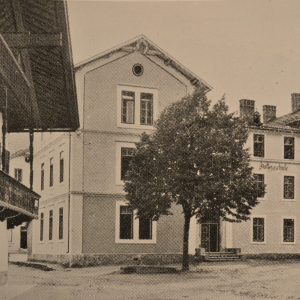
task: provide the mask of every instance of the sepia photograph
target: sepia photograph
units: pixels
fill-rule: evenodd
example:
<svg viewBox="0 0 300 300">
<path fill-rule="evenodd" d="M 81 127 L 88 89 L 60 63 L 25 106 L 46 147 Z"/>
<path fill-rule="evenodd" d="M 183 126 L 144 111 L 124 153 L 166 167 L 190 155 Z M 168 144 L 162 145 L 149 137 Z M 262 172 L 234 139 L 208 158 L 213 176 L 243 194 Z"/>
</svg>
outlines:
<svg viewBox="0 0 300 300">
<path fill-rule="evenodd" d="M 205 300 L 300 299 L 300 2 L 296 0 L 229 0 L 169 1 L 59 0 L 0 0 L 0 300 L 87 300 L 91 299 L 110 300 L 160 300 L 201 299 Z"/>
</svg>

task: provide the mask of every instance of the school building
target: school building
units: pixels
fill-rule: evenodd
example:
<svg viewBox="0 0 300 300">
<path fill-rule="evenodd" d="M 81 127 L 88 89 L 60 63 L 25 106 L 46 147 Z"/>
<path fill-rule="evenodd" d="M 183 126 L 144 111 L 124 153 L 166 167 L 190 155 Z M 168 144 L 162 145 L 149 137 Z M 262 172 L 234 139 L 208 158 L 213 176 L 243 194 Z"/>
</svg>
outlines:
<svg viewBox="0 0 300 300">
<path fill-rule="evenodd" d="M 126 207 L 123 180 L 135 143 L 139 141 L 142 132 L 150 132 L 154 129 L 153 124 L 158 115 L 166 106 L 192 92 L 196 86 L 202 86 L 208 91 L 212 88 L 143 35 L 81 63 L 75 67 L 80 123 L 80 128 L 74 133 L 43 133 L 35 137 L 34 180 L 34 188 L 41 196 L 39 208 L 39 220 L 34 223 L 33 253 L 30 259 L 51 260 L 74 264 L 85 264 L 132 261 L 132 257 L 141 254 L 151 259 L 161 257 L 162 260 L 179 258 L 182 252 L 183 218 L 180 207 L 174 207 L 173 217 L 163 217 L 157 222 L 149 220 L 139 220 L 134 218 L 134 213 Z M 193 237 L 197 227 L 194 219 L 191 231 Z M 192 253 L 195 252 L 196 245 L 191 245 Z M 196 242 L 191 238 L 191 244 Z"/>
</svg>

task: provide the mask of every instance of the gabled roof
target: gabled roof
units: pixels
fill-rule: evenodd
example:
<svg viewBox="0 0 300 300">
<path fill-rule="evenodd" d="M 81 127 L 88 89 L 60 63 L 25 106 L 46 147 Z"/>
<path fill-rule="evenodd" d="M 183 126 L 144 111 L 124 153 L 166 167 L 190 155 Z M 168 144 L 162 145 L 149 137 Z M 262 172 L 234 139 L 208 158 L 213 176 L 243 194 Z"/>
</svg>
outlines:
<svg viewBox="0 0 300 300">
<path fill-rule="evenodd" d="M 131 40 L 90 58 L 77 64 L 75 67 L 76 70 L 86 65 L 102 58 L 109 57 L 113 54 L 120 52 L 129 53 L 137 51 L 146 56 L 155 56 L 162 60 L 166 66 L 170 66 L 187 78 L 191 83 L 192 85 L 199 86 L 204 86 L 208 92 L 213 88 L 202 79 L 193 73 L 164 51 L 151 41 L 144 35 L 140 35 Z"/>
<path fill-rule="evenodd" d="M 35 131 L 58 130 L 56 131 L 75 130 L 79 127 L 79 121 L 71 47 L 68 23 L 66 1 L 30 0 L 0 0 L 0 83 L 2 88 L 3 84 L 9 89 L 0 88 L 0 105 L 2 110 L 6 94 L 8 98 L 8 132 L 19 132 L 26 131 L 32 126 Z"/>
</svg>

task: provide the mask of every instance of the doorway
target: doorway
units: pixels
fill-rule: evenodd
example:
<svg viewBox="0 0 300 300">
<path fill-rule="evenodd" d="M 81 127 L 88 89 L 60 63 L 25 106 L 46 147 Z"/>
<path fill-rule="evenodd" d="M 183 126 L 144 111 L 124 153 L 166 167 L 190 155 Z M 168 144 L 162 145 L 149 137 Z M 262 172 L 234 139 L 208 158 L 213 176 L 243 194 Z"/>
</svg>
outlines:
<svg viewBox="0 0 300 300">
<path fill-rule="evenodd" d="M 25 249 L 27 249 L 27 226 L 21 226 L 20 233 L 20 248 Z"/>
<path fill-rule="evenodd" d="M 202 223 L 201 226 L 201 247 L 205 249 L 207 253 L 208 252 L 219 252 L 219 239 L 220 241 L 219 234 L 219 223 Z"/>
</svg>

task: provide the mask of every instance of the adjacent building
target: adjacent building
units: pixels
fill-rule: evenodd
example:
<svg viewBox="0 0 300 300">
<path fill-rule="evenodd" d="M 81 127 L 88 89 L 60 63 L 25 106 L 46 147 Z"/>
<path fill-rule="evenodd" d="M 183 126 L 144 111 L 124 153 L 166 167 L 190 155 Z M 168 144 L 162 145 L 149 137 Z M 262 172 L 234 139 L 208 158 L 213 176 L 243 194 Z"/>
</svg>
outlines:
<svg viewBox="0 0 300 300">
<path fill-rule="evenodd" d="M 282 253 L 300 253 L 300 211 L 299 206 L 300 184 L 300 131 L 299 127 L 300 115 L 300 94 L 292 94 L 292 113 L 278 118 L 276 116 L 276 107 L 268 105 L 263 106 L 263 124 L 250 127 L 249 137 L 246 147 L 250 149 L 251 163 L 258 185 L 263 189 L 266 184 L 265 195 L 259 198 L 259 204 L 252 211 L 251 218 L 248 222 L 234 223 L 212 221 L 200 225 L 200 231 L 201 246 L 209 252 L 216 252 L 225 250 L 229 248 L 240 248 L 243 254 Z M 240 102 L 240 116 L 251 115 L 255 110 L 255 101 L 243 99 Z"/>
<path fill-rule="evenodd" d="M 123 180 L 136 142 L 140 140 L 141 133 L 154 131 L 153 124 L 159 113 L 169 104 L 192 92 L 196 86 L 203 86 L 208 92 L 211 87 L 144 36 L 140 36 L 136 38 L 77 65 L 75 70 L 80 120 L 80 128 L 74 133 L 45 133 L 35 138 L 34 189 L 40 193 L 39 220 L 35 222 L 32 259 L 48 259 L 72 264 L 85 263 L 125 262 L 138 254 L 150 257 L 173 257 L 182 253 L 183 218 L 180 206 L 173 208 L 174 215 L 170 217 L 162 217 L 157 223 L 147 219 L 136 219 L 133 212 L 126 206 Z M 193 219 L 191 233 L 195 237 L 198 227 Z M 195 252 L 195 239 L 191 238 L 191 253 Z"/>
<path fill-rule="evenodd" d="M 22 149 L 10 155 L 9 168 L 9 175 L 16 180 L 24 185 L 29 188 L 30 184 L 30 178 L 29 153 L 29 149 Z M 11 253 L 17 253 L 22 252 L 26 253 L 27 249 L 27 240 L 28 236 L 27 234 L 28 222 L 24 222 L 24 223 L 14 228 L 8 229 L 7 236 L 8 234 L 8 251 L 11 255 Z"/>
</svg>

